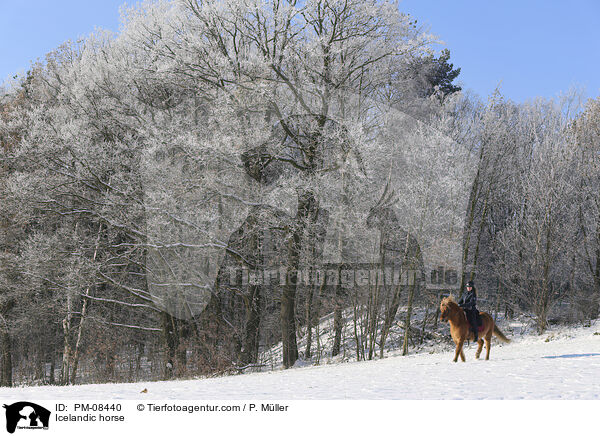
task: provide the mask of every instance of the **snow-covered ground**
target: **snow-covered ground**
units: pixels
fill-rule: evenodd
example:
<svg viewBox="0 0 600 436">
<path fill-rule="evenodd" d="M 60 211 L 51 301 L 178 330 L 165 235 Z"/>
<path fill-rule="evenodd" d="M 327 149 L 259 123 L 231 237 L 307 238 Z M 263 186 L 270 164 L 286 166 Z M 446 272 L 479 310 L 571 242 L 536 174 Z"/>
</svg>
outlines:
<svg viewBox="0 0 600 436">
<path fill-rule="evenodd" d="M 467 363 L 452 363 L 453 354 L 451 345 L 446 345 L 442 352 L 431 351 L 407 356 L 394 356 L 379 360 L 364 362 L 348 362 L 215 378 L 183 381 L 119 384 L 85 385 L 66 387 L 28 387 L 0 389 L 0 395 L 4 400 L 29 398 L 54 400 L 69 399 L 162 399 L 227 400 L 250 399 L 262 400 L 331 399 L 600 399 L 600 320 L 588 327 L 555 329 L 541 336 L 519 336 L 510 344 L 493 343 L 490 361 L 474 360 L 475 345 L 471 344 L 466 350 Z M 140 394 L 146 388 L 148 393 Z"/>
</svg>

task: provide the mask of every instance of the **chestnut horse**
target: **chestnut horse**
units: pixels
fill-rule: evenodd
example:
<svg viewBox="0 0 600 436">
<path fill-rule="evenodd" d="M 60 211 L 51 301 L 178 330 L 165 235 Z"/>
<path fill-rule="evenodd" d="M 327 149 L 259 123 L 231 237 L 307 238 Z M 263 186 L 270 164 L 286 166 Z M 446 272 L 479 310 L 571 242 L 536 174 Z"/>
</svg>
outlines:
<svg viewBox="0 0 600 436">
<path fill-rule="evenodd" d="M 465 357 L 462 349 L 465 340 L 469 339 L 478 341 L 478 348 L 475 356 L 477 360 L 481 353 L 485 338 L 486 346 L 486 356 L 485 360 L 489 360 L 492 334 L 504 342 L 510 342 L 497 327 L 493 319 L 488 313 L 482 312 L 479 313 L 482 319 L 482 327 L 479 327 L 478 337 L 474 339 L 474 335 L 467 320 L 466 315 L 462 308 L 456 302 L 451 296 L 442 299 L 440 306 L 440 321 L 449 321 L 451 335 L 456 345 L 454 360 L 456 363 L 459 355 L 464 363 Z"/>
</svg>

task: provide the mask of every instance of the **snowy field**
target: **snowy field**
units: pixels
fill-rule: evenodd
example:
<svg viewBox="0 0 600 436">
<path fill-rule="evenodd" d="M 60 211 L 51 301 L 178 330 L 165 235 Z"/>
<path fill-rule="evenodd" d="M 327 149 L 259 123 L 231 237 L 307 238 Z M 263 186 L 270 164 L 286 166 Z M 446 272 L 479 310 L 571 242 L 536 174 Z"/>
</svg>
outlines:
<svg viewBox="0 0 600 436">
<path fill-rule="evenodd" d="M 556 329 L 541 336 L 517 337 L 511 344 L 500 344 L 494 339 L 490 361 L 474 360 L 475 344 L 466 347 L 466 363 L 452 363 L 453 353 L 449 345 L 441 352 L 389 357 L 382 360 L 301 367 L 292 369 L 197 380 L 122 384 L 85 385 L 66 387 L 28 387 L 0 389 L 0 395 L 4 400 L 29 398 L 54 400 L 111 399 L 155 399 L 232 400 L 245 399 L 270 400 L 341 399 L 600 399 L 600 320 L 588 327 Z M 148 393 L 140 394 L 146 388 Z"/>
</svg>

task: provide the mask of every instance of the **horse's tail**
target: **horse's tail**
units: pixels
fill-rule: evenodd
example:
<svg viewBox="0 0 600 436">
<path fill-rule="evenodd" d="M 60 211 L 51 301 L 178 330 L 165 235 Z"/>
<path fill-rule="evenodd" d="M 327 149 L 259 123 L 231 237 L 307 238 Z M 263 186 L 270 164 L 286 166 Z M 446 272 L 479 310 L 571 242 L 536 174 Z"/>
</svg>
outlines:
<svg viewBox="0 0 600 436">
<path fill-rule="evenodd" d="M 499 339 L 503 342 L 508 343 L 510 342 L 510 339 L 506 338 L 506 336 L 500 331 L 496 325 L 494 325 L 493 334 Z"/>
</svg>

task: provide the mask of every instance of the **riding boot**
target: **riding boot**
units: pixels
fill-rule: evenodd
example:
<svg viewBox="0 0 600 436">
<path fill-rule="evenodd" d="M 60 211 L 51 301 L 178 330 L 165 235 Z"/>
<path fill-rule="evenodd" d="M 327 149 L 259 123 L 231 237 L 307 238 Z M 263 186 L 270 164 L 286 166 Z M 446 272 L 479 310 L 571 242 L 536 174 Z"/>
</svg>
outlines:
<svg viewBox="0 0 600 436">
<path fill-rule="evenodd" d="M 478 340 L 478 330 L 476 326 L 474 329 L 473 327 L 474 338 L 474 342 L 477 342 Z"/>
</svg>

